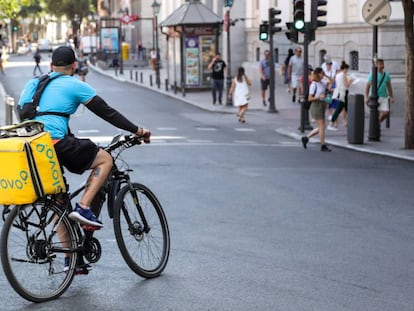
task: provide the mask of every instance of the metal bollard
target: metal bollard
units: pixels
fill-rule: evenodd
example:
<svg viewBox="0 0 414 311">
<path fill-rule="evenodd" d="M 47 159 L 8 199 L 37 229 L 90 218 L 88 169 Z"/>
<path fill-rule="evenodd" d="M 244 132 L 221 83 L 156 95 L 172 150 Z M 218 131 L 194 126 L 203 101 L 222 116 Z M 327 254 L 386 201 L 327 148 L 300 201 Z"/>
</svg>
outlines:
<svg viewBox="0 0 414 311">
<path fill-rule="evenodd" d="M 5 115 L 5 124 L 8 125 L 12 125 L 13 123 L 13 114 L 14 102 L 14 98 L 9 96 L 6 96 Z"/>
<path fill-rule="evenodd" d="M 150 78 L 150 85 L 152 88 L 153 84 L 153 78 L 151 74 L 149 78 Z"/>
<path fill-rule="evenodd" d="M 174 81 L 174 85 L 173 86 L 174 90 L 174 94 L 178 93 L 177 92 L 177 83 L 178 82 Z"/>
<path fill-rule="evenodd" d="M 137 83 L 138 79 L 138 73 L 136 70 L 135 75 L 135 80 Z"/>
<path fill-rule="evenodd" d="M 391 102 L 389 97 L 388 99 L 389 111 L 388 115 L 386 119 L 386 128 L 390 128 L 390 123 L 391 107 Z"/>
<path fill-rule="evenodd" d="M 118 67 L 115 67 L 115 76 L 118 76 Z"/>
<path fill-rule="evenodd" d="M 130 80 L 133 80 L 133 72 L 134 71 L 130 70 Z"/>
<path fill-rule="evenodd" d="M 143 81 L 143 72 L 141 72 L 140 75 L 140 82 L 142 85 Z"/>
<path fill-rule="evenodd" d="M 168 93 L 168 79 L 165 79 L 165 89 Z"/>
</svg>

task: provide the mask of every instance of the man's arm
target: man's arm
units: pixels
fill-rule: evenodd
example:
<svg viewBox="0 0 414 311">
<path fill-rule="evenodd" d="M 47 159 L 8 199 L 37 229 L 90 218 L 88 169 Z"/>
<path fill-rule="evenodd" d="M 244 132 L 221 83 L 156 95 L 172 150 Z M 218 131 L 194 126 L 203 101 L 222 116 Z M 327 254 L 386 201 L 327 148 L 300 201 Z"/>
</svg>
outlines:
<svg viewBox="0 0 414 311">
<path fill-rule="evenodd" d="M 143 128 L 138 127 L 126 118 L 120 113 L 116 110 L 111 107 L 100 97 L 96 95 L 89 101 L 84 104 L 88 109 L 101 118 L 118 128 L 128 131 L 137 135 L 138 136 L 143 136 L 151 132 Z"/>
<path fill-rule="evenodd" d="M 365 88 L 365 102 L 368 103 L 369 101 L 369 91 L 371 86 L 371 82 L 368 81 Z"/>
<path fill-rule="evenodd" d="M 390 98 L 391 103 L 393 103 L 394 102 L 393 91 L 391 83 L 391 80 L 388 80 L 387 84 L 388 94 Z"/>
</svg>

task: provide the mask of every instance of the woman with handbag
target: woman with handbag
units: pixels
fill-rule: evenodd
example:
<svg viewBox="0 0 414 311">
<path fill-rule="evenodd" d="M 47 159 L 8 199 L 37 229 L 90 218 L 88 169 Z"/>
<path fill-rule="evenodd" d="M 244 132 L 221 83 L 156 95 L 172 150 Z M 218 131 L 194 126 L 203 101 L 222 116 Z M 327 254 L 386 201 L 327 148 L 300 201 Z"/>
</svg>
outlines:
<svg viewBox="0 0 414 311">
<path fill-rule="evenodd" d="M 330 152 L 331 150 L 325 143 L 325 111 L 327 105 L 325 101 L 327 88 L 327 85 L 322 82 L 324 75 L 322 68 L 318 67 L 313 72 L 313 80 L 310 86 L 309 90 L 308 101 L 311 103 L 310 110 L 312 116 L 315 120 L 318 126 L 319 127 L 315 128 L 305 136 L 302 137 L 301 140 L 304 148 L 307 149 L 307 144 L 312 136 L 319 134 L 320 143 L 322 152 Z"/>
<path fill-rule="evenodd" d="M 239 122 L 245 123 L 244 115 L 248 107 L 248 104 L 250 100 L 250 96 L 249 87 L 252 83 L 245 73 L 245 69 L 239 66 L 237 76 L 233 79 L 231 87 L 228 95 L 229 97 L 233 96 L 233 105 L 240 108 L 237 115 L 239 118 Z"/>
</svg>

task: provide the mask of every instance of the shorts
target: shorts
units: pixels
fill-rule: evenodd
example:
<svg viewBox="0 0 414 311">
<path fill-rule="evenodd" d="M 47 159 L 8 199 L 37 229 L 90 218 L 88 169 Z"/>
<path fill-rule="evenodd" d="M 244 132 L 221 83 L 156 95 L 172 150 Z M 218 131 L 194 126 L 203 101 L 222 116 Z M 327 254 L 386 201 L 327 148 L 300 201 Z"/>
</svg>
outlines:
<svg viewBox="0 0 414 311">
<path fill-rule="evenodd" d="M 262 90 L 266 90 L 268 87 L 270 83 L 270 79 L 264 79 L 266 80 L 260 79 L 261 84 L 261 88 Z"/>
<path fill-rule="evenodd" d="M 300 85 L 300 79 L 301 77 L 297 75 L 292 75 L 290 83 L 292 89 L 297 89 Z"/>
<path fill-rule="evenodd" d="M 329 103 L 329 109 L 336 109 L 338 107 L 339 101 L 340 100 L 334 99 Z"/>
<path fill-rule="evenodd" d="M 59 162 L 72 173 L 81 174 L 85 171 L 91 168 L 91 166 L 94 161 L 99 150 L 98 146 L 89 139 L 79 139 L 72 135 L 67 135 L 62 139 L 57 142 L 54 146 Z"/>
<path fill-rule="evenodd" d="M 325 115 L 326 103 L 323 101 L 315 101 L 311 102 L 310 110 L 312 118 L 316 120 L 323 120 L 325 119 Z"/>
<path fill-rule="evenodd" d="M 387 97 L 379 97 L 378 100 L 379 105 L 378 107 L 378 111 L 387 112 L 390 110 L 389 102 L 389 98 Z"/>
</svg>

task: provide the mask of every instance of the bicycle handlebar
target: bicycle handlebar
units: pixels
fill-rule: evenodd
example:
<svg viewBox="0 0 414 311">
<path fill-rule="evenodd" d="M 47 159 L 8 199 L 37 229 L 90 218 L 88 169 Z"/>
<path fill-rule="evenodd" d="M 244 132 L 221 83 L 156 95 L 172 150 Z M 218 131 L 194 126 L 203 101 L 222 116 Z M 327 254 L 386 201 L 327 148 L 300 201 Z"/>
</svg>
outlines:
<svg viewBox="0 0 414 311">
<path fill-rule="evenodd" d="M 125 135 L 120 134 L 115 136 L 110 144 L 109 144 L 103 149 L 107 151 L 107 152 L 111 152 L 120 147 L 130 148 L 130 147 L 144 143 L 150 143 L 150 132 L 149 135 L 145 135 L 139 137 L 133 134 Z"/>
</svg>

